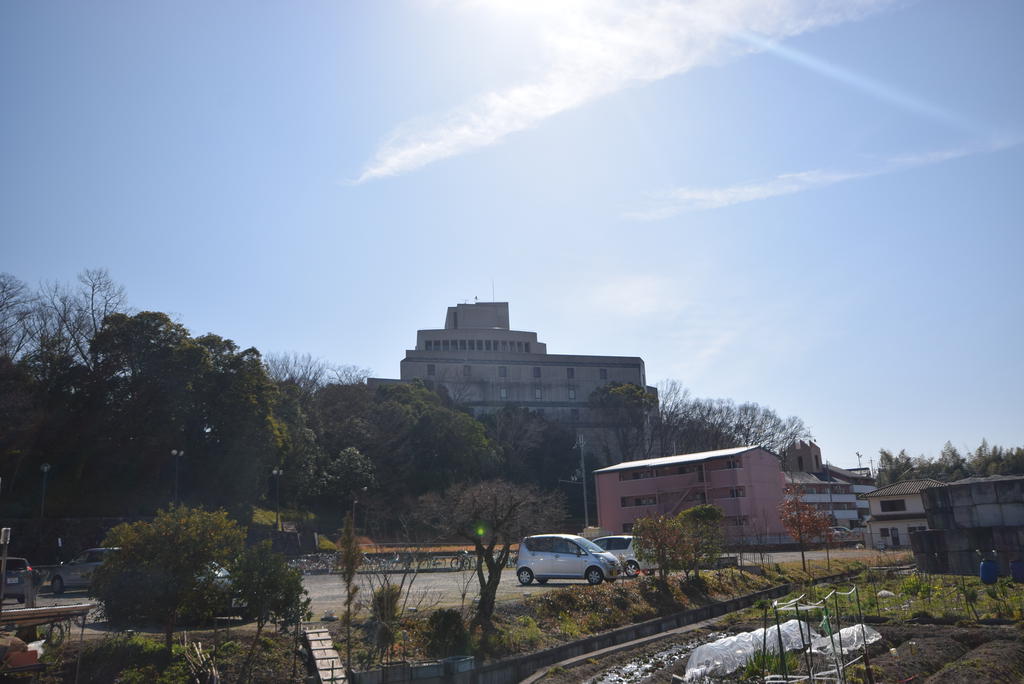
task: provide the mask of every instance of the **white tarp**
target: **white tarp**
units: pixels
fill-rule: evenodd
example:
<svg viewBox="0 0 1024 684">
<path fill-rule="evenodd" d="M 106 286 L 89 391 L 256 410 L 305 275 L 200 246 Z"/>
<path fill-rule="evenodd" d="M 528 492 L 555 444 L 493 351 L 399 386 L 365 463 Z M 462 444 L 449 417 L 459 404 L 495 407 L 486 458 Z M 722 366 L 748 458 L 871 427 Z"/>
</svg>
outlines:
<svg viewBox="0 0 1024 684">
<path fill-rule="evenodd" d="M 741 668 L 758 652 L 763 648 L 770 652 L 777 652 L 780 633 L 785 651 L 802 650 L 820 636 L 807 622 L 792 619 L 776 627 L 771 625 L 767 630 L 761 629 L 723 638 L 711 643 L 700 646 L 692 652 L 688 660 L 685 681 L 696 681 L 705 677 L 729 674 Z"/>
<path fill-rule="evenodd" d="M 811 645 L 812 652 L 829 656 L 834 655 L 833 647 L 845 654 L 862 649 L 865 643 L 869 645 L 882 639 L 880 633 L 869 626 L 857 624 L 843 629 L 829 637 L 825 636 L 815 639 Z"/>
</svg>

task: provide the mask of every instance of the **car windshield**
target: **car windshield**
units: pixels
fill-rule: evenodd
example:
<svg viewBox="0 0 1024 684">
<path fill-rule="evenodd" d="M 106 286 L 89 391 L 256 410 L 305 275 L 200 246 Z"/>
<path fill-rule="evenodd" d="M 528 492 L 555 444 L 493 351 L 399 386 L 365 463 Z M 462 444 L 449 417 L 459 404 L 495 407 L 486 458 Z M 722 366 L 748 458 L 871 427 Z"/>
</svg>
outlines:
<svg viewBox="0 0 1024 684">
<path fill-rule="evenodd" d="M 578 537 L 573 539 L 574 542 L 590 553 L 601 553 L 605 551 L 602 548 L 593 542 L 584 538 Z"/>
</svg>

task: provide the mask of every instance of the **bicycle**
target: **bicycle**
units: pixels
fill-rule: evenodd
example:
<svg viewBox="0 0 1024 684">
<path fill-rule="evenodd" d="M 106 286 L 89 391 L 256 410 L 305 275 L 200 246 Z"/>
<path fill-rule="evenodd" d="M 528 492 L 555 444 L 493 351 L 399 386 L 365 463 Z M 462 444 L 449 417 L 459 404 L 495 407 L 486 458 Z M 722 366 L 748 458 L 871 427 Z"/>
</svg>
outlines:
<svg viewBox="0 0 1024 684">
<path fill-rule="evenodd" d="M 453 557 L 449 563 L 449 568 L 459 571 L 467 570 L 471 567 L 472 561 L 468 552 L 463 550 Z"/>
</svg>

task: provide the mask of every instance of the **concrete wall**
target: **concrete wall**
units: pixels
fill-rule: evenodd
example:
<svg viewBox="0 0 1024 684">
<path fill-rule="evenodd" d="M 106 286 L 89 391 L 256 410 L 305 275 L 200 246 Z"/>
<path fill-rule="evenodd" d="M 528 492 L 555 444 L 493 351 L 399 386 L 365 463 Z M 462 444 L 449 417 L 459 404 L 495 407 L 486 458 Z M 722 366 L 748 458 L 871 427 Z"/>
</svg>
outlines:
<svg viewBox="0 0 1024 684">
<path fill-rule="evenodd" d="M 930 528 L 947 530 L 973 528 L 1024 525 L 1024 477 L 970 482 L 926 489 L 922 493 L 925 501 Z"/>
<path fill-rule="evenodd" d="M 982 559 L 994 560 L 998 562 L 1001 576 L 1010 575 L 1009 562 L 1016 560 L 1024 560 L 1024 525 L 951 530 L 931 530 L 913 535 L 912 545 L 918 569 L 923 572 L 950 574 L 977 575 L 979 571 L 979 564 Z"/>
<path fill-rule="evenodd" d="M 977 575 L 982 558 L 999 562 L 1000 575 L 1009 575 L 1009 562 L 1024 559 L 1024 477 L 996 477 L 988 479 L 972 479 L 939 487 L 923 489 L 922 495 L 931 531 L 915 534 L 912 542 L 918 569 L 929 572 Z"/>
</svg>

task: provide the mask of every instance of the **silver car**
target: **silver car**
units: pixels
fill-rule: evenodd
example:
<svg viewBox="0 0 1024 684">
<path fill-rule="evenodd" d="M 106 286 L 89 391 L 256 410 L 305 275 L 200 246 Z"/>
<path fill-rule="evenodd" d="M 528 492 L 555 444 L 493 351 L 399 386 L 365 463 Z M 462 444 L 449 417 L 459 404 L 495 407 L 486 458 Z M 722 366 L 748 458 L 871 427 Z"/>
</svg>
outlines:
<svg viewBox="0 0 1024 684">
<path fill-rule="evenodd" d="M 3 594 L 5 598 L 13 598 L 19 603 L 25 603 L 26 584 L 32 580 L 32 573 L 33 569 L 25 558 L 17 557 L 8 557 L 6 560 L 6 576 L 4 579 L 5 584 Z"/>
<path fill-rule="evenodd" d="M 84 551 L 67 563 L 63 563 L 51 572 L 50 588 L 54 594 L 62 594 L 66 588 L 86 588 L 90 585 L 92 572 L 103 563 L 106 558 L 120 549 L 114 548 L 92 548 Z"/>
<path fill-rule="evenodd" d="M 626 576 L 635 577 L 641 573 L 650 574 L 655 569 L 653 565 L 643 562 L 636 557 L 633 546 L 634 537 L 630 535 L 613 535 L 595 539 L 594 543 L 618 557 L 623 564 Z"/>
<path fill-rule="evenodd" d="M 517 563 L 517 578 L 521 584 L 527 585 L 535 580 L 542 585 L 552 578 L 567 579 L 585 579 L 591 584 L 598 584 L 604 581 L 612 582 L 622 574 L 622 566 L 616 558 L 585 538 L 566 534 L 548 534 L 525 537 L 520 545 Z"/>
</svg>

